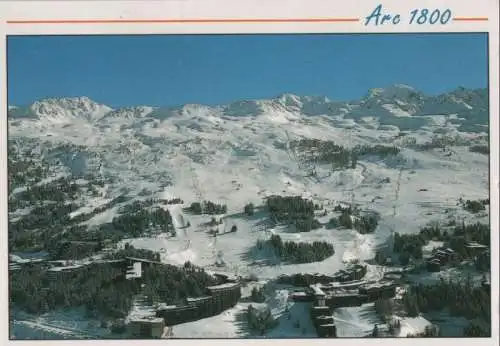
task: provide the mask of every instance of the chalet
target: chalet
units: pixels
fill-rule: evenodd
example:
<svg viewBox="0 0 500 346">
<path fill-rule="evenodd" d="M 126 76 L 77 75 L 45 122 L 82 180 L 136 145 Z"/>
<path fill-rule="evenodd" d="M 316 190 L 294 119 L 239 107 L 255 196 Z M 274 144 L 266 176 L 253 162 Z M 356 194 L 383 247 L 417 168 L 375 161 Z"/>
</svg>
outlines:
<svg viewBox="0 0 500 346">
<path fill-rule="evenodd" d="M 458 256 L 457 256 L 456 252 L 449 248 L 440 248 L 434 252 L 432 257 L 427 260 L 427 270 L 431 272 L 436 272 L 440 271 L 441 266 L 446 265 L 457 260 Z"/>
</svg>

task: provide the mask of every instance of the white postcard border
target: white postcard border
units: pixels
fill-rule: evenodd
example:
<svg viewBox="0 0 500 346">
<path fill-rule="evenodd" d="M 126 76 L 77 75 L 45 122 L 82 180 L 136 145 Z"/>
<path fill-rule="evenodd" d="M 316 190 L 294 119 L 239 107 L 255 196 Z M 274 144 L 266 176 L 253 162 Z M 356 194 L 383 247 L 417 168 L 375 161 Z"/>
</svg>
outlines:
<svg viewBox="0 0 500 346">
<path fill-rule="evenodd" d="M 173 344 L 177 345 L 218 344 L 235 345 L 261 343 L 289 345 L 329 344 L 333 342 L 348 345 L 377 342 L 395 345 L 401 343 L 425 345 L 429 343 L 463 345 L 471 343 L 488 345 L 498 344 L 499 306 L 498 294 L 499 282 L 498 272 L 499 258 L 499 133 L 499 87 L 498 83 L 499 67 L 498 0 L 454 1 L 450 0 L 392 1 L 381 2 L 369 1 L 279 0 L 270 1 L 264 0 L 243 1 L 219 0 L 169 0 L 157 1 L 0 1 L 0 35 L 2 42 L 0 49 L 0 72 L 3 89 L 0 95 L 0 135 L 1 140 L 0 161 L 0 210 L 2 210 L 0 243 L 2 247 L 1 277 L 8 278 L 7 263 L 7 158 L 6 154 L 7 120 L 6 35 L 131 34 L 167 34 L 264 33 L 385 33 L 410 32 L 489 32 L 489 64 L 490 128 L 490 199 L 491 203 L 492 255 L 492 339 L 335 339 L 312 339 L 296 340 L 292 339 L 250 340 L 231 339 L 171 340 L 147 341 L 143 340 L 63 341 L 9 341 L 8 344 L 27 344 L 46 345 L 59 344 L 78 345 L 87 342 L 111 345 Z M 408 25 L 408 12 L 415 8 L 451 8 L 453 16 L 462 18 L 446 25 Z M 403 18 L 398 25 L 364 26 L 364 20 L 379 3 L 392 14 L 400 13 Z M 8 307 L 7 280 L 2 280 L 0 306 Z M 2 315 L 1 338 L 8 338 L 8 313 L 6 308 Z M 357 22 L 332 21 L 345 18 L 359 18 Z M 318 20 L 313 22 L 300 21 L 308 18 Z M 323 23 L 320 19 L 333 19 Z M 261 21 L 247 21 L 250 19 L 261 19 Z M 178 22 L 168 22 L 168 20 L 181 20 Z M 47 21 L 42 23 L 32 21 Z"/>
</svg>

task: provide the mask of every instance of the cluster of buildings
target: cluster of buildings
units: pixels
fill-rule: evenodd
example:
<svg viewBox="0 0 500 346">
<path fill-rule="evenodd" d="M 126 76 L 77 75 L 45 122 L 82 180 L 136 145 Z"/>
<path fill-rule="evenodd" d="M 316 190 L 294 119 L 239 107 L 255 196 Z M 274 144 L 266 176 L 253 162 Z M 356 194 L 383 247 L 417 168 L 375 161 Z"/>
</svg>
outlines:
<svg viewBox="0 0 500 346">
<path fill-rule="evenodd" d="M 431 257 L 427 259 L 427 270 L 431 272 L 436 272 L 440 271 L 441 267 L 456 261 L 457 257 L 456 253 L 452 249 L 446 248 L 440 248 L 435 251 Z"/>
<path fill-rule="evenodd" d="M 219 285 L 207 287 L 207 295 L 202 297 L 194 298 L 187 298 L 184 304 L 179 306 L 175 305 L 158 305 L 155 311 L 152 315 L 135 318 L 130 319 L 128 326 L 132 336 L 140 338 L 165 338 L 168 333 L 164 331 L 172 326 L 179 324 L 198 320 L 216 315 L 236 305 L 241 296 L 241 288 L 239 282 L 227 282 Z"/>
<path fill-rule="evenodd" d="M 132 336 L 143 338 L 157 338 L 168 337 L 168 327 L 178 324 L 197 320 L 216 315 L 236 305 L 241 296 L 241 289 L 239 279 L 219 274 L 213 274 L 223 284 L 207 287 L 205 296 L 197 298 L 187 298 L 184 304 L 180 306 L 172 306 L 160 305 L 149 315 L 130 319 L 127 328 Z M 78 261 L 35 259 L 23 259 L 17 256 L 9 256 L 9 270 L 12 274 L 24 268 L 32 268 L 44 271 L 49 279 L 59 281 L 71 278 L 78 274 L 87 273 L 92 276 L 92 270 L 105 265 L 111 280 L 116 278 L 127 279 L 141 279 L 143 270 L 149 266 L 159 265 L 163 263 L 150 260 L 130 257 L 117 260 L 104 260 Z"/>
<path fill-rule="evenodd" d="M 455 263 L 459 260 L 458 254 L 453 250 L 449 248 L 442 247 L 433 251 L 432 256 L 426 260 L 427 266 L 427 270 L 431 272 L 436 272 L 440 271 L 443 266 Z M 469 257 L 476 258 L 489 255 L 489 250 L 488 246 L 474 242 L 465 242 L 465 248 Z"/>
<path fill-rule="evenodd" d="M 317 333 L 320 338 L 337 338 L 337 329 L 333 317 L 331 308 L 326 304 L 326 295 L 321 289 L 321 288 L 315 285 L 312 285 L 311 288 L 314 299 L 313 305 L 311 309 L 311 318 L 314 325 Z"/>
<path fill-rule="evenodd" d="M 312 302 L 311 317 L 319 337 L 337 337 L 337 331 L 332 313 L 335 308 L 357 306 L 384 298 L 392 298 L 396 296 L 396 292 L 399 286 L 399 281 L 402 277 L 402 273 L 394 272 L 385 276 L 382 280 L 375 282 L 369 282 L 362 280 L 355 280 L 343 283 L 333 282 L 329 284 L 317 284 L 311 285 L 304 291 L 292 293 L 290 297 L 293 301 L 307 302 Z"/>
<path fill-rule="evenodd" d="M 70 278 L 76 274 L 81 273 L 103 266 L 115 269 L 111 275 L 113 276 L 111 279 L 125 274 L 126 264 L 126 260 L 103 260 L 81 261 L 59 260 L 47 260 L 43 258 L 26 259 L 11 255 L 9 258 L 9 272 L 14 273 L 24 268 L 30 268 L 45 272 L 50 280 L 63 280 Z"/>
<path fill-rule="evenodd" d="M 357 306 L 383 298 L 391 298 L 395 296 L 397 283 L 388 279 L 372 283 L 360 282 L 345 286 L 323 285 L 316 286 L 316 289 L 320 288 L 325 295 L 325 301 L 327 305 L 333 308 Z"/>
<path fill-rule="evenodd" d="M 334 282 L 327 284 L 317 284 L 311 285 L 303 291 L 298 291 L 291 294 L 290 299 L 299 302 L 315 302 L 319 299 L 324 300 L 326 305 L 333 309 L 341 307 L 359 306 L 363 304 L 375 301 L 382 298 L 392 298 L 396 295 L 396 290 L 399 285 L 398 281 L 402 278 L 402 273 L 388 273 L 382 280 L 369 282 L 362 280 L 356 280 L 339 284 Z"/>
<path fill-rule="evenodd" d="M 339 270 L 333 277 L 334 281 L 341 282 L 346 282 L 356 280 L 360 280 L 366 275 L 367 269 L 366 265 L 363 265 L 355 264 L 345 269 L 347 270 Z"/>
</svg>

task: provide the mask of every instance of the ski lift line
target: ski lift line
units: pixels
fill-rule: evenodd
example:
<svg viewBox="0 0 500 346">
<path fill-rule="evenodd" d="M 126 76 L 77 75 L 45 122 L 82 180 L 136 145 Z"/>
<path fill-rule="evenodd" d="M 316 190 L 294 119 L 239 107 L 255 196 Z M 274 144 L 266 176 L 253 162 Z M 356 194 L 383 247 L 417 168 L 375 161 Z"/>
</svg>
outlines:
<svg viewBox="0 0 500 346">
<path fill-rule="evenodd" d="M 397 212 L 397 202 L 399 201 L 399 197 L 400 187 L 403 169 L 403 167 L 401 167 L 398 173 L 398 176 L 396 184 L 395 197 L 393 208 L 393 216 L 396 216 Z"/>
</svg>

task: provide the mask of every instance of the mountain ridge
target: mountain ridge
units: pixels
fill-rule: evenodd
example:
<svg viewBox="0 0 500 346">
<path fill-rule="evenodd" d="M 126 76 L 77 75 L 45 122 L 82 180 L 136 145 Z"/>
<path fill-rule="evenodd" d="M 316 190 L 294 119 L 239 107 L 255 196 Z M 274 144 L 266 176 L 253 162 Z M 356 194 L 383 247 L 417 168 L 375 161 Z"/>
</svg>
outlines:
<svg viewBox="0 0 500 346">
<path fill-rule="evenodd" d="M 488 97 L 486 88 L 467 89 L 462 87 L 458 87 L 451 91 L 432 96 L 427 95 L 410 86 L 397 84 L 384 88 L 372 88 L 367 91 L 366 95 L 357 100 L 345 101 L 334 101 L 325 96 L 302 96 L 290 93 L 283 93 L 275 97 L 264 99 L 238 100 L 225 104 L 212 106 L 201 104 L 186 104 L 178 106 L 157 107 L 144 105 L 113 108 L 104 104 L 96 102 L 85 96 L 75 97 L 48 98 L 36 101 L 27 106 L 8 105 L 8 118 L 16 118 L 37 119 L 48 118 L 55 121 L 72 120 L 78 118 L 93 122 L 115 118 L 125 118 L 164 117 L 169 115 L 184 115 L 189 114 L 194 110 L 202 110 L 208 114 L 228 116 L 257 116 L 269 111 L 279 111 L 296 113 L 308 116 L 323 115 L 333 116 L 349 114 L 351 109 L 359 109 L 353 113 L 373 113 L 374 109 L 384 114 L 391 113 L 395 115 L 399 112 L 411 116 L 417 116 L 437 114 L 466 114 L 487 112 Z"/>
</svg>

